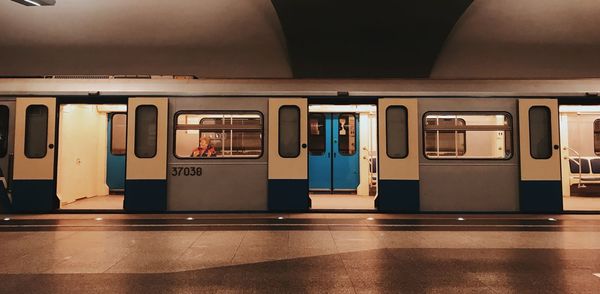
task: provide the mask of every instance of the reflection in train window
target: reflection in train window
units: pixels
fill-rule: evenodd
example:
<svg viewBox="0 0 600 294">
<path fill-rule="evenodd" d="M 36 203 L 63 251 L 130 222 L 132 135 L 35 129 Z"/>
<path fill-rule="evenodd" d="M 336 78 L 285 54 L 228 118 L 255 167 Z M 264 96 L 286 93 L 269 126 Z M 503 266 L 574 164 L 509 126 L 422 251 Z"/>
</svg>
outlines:
<svg viewBox="0 0 600 294">
<path fill-rule="evenodd" d="M 356 116 L 353 114 L 340 114 L 338 121 L 338 139 L 339 153 L 343 155 L 351 155 L 355 154 L 356 150 Z"/>
<path fill-rule="evenodd" d="M 408 115 L 406 107 L 402 106 L 391 106 L 386 109 L 386 151 L 389 158 L 406 158 L 408 155 Z"/>
<path fill-rule="evenodd" d="M 278 151 L 280 156 L 284 158 L 297 158 L 300 154 L 300 107 L 293 105 L 280 106 L 278 116 L 279 120 L 278 131 L 279 140 L 278 145 Z"/>
<path fill-rule="evenodd" d="M 545 106 L 534 106 L 529 109 L 529 125 L 530 153 L 533 159 L 549 159 L 552 155 L 552 145 L 551 122 L 550 109 Z"/>
<path fill-rule="evenodd" d="M 311 155 L 321 155 L 325 153 L 326 147 L 326 140 L 325 119 L 325 115 L 320 113 L 311 113 L 309 119 L 310 126 L 309 141 L 309 151 Z"/>
<path fill-rule="evenodd" d="M 248 111 L 244 112 L 199 112 L 181 112 L 176 115 L 175 150 L 175 156 L 179 158 L 198 158 L 202 159 L 211 158 L 258 158 L 262 156 L 263 142 L 263 124 L 261 112 Z"/>
<path fill-rule="evenodd" d="M 432 159 L 509 159 L 512 155 L 512 119 L 508 113 L 450 113 L 426 113 L 424 120 L 424 141 L 425 157 Z"/>
<path fill-rule="evenodd" d="M 0 157 L 5 157 L 7 153 L 8 149 L 8 139 L 9 133 L 8 135 L 9 125 L 9 109 L 8 107 L 4 105 L 0 105 Z"/>
<path fill-rule="evenodd" d="M 111 121 L 111 146 L 110 150 L 112 155 L 125 155 L 126 151 L 126 114 L 122 113 L 113 113 Z"/>
<path fill-rule="evenodd" d="M 134 147 L 135 155 L 139 158 L 152 158 L 156 155 L 157 149 L 157 130 L 158 110 L 156 106 L 152 105 L 141 105 L 136 107 L 135 118 L 135 134 Z"/>
<path fill-rule="evenodd" d="M 596 155 L 600 155 L 600 119 L 596 119 L 593 124 L 594 140 L 594 152 Z"/>
<path fill-rule="evenodd" d="M 48 108 L 44 105 L 29 105 L 26 110 L 25 135 L 25 156 L 28 158 L 42 158 L 46 156 L 47 152 L 47 142 L 48 120 Z"/>
</svg>

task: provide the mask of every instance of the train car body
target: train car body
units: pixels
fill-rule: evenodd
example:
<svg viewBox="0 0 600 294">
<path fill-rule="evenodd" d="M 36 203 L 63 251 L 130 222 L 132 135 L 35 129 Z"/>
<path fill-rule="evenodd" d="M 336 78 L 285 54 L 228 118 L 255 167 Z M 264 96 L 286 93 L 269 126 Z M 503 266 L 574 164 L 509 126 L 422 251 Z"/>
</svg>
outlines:
<svg viewBox="0 0 600 294">
<path fill-rule="evenodd" d="M 569 210 L 599 210 L 600 205 L 572 201 L 596 202 L 595 185 L 600 183 L 600 141 L 599 80 L 529 80 L 514 81 L 472 80 L 186 80 L 144 79 L 0 79 L 0 167 L 6 183 L 2 195 L 3 209 L 15 212 L 41 212 L 106 209 L 135 212 L 228 211 L 306 211 L 322 209 L 353 209 L 388 212 L 559 212 Z M 92 202 L 103 198 L 113 204 L 96 206 Z"/>
</svg>

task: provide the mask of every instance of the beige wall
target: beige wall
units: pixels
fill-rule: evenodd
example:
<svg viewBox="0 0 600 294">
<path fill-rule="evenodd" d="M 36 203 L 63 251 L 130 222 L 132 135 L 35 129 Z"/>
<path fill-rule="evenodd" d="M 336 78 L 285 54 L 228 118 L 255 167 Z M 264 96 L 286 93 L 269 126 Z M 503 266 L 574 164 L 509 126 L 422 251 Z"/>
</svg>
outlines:
<svg viewBox="0 0 600 294">
<path fill-rule="evenodd" d="M 60 111 L 59 136 L 57 194 L 62 203 L 72 202 L 79 198 L 108 194 L 108 188 L 106 181 L 107 118 L 106 114 L 97 112 L 95 105 L 62 105 Z"/>
</svg>

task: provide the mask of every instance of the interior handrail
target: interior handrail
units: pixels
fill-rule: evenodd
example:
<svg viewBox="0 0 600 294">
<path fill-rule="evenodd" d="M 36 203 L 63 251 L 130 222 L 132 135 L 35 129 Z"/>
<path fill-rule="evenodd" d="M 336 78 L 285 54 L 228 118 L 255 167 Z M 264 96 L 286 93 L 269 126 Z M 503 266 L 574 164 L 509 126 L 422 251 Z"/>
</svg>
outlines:
<svg viewBox="0 0 600 294">
<path fill-rule="evenodd" d="M 579 152 L 572 148 L 568 146 L 563 147 L 567 150 L 567 157 L 570 157 L 569 153 L 569 151 L 573 152 L 576 156 L 578 160 L 576 163 L 577 163 L 579 171 L 579 175 L 578 188 L 584 188 L 585 186 L 582 182 L 582 169 L 581 156 Z M 570 158 L 568 159 L 571 160 Z"/>
</svg>

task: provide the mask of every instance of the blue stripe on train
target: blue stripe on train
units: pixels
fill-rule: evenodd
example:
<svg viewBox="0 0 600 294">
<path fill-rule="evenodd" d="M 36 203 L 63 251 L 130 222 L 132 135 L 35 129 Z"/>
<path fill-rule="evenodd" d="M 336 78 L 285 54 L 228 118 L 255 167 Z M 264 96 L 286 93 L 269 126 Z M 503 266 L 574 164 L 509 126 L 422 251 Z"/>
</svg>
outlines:
<svg viewBox="0 0 600 294">
<path fill-rule="evenodd" d="M 420 207 L 419 190 L 419 180 L 382 180 L 380 179 L 378 183 L 378 195 L 375 201 L 375 205 L 379 211 L 396 212 L 418 212 Z"/>
<path fill-rule="evenodd" d="M 20 212 L 50 212 L 59 208 L 59 201 L 55 192 L 55 182 L 52 180 L 13 180 L 12 193 L 12 210 Z"/>
<path fill-rule="evenodd" d="M 520 201 L 520 211 L 525 212 L 554 213 L 563 211 L 562 190 L 561 181 L 520 181 L 519 187 Z"/>
<path fill-rule="evenodd" d="M 310 199 L 308 193 L 308 179 L 276 179 L 278 180 L 268 179 L 268 209 L 276 211 L 307 211 L 310 207 Z"/>
<path fill-rule="evenodd" d="M 126 211 L 137 212 L 161 212 L 166 210 L 167 206 L 167 180 L 125 180 L 125 187 L 124 208 Z"/>
</svg>

